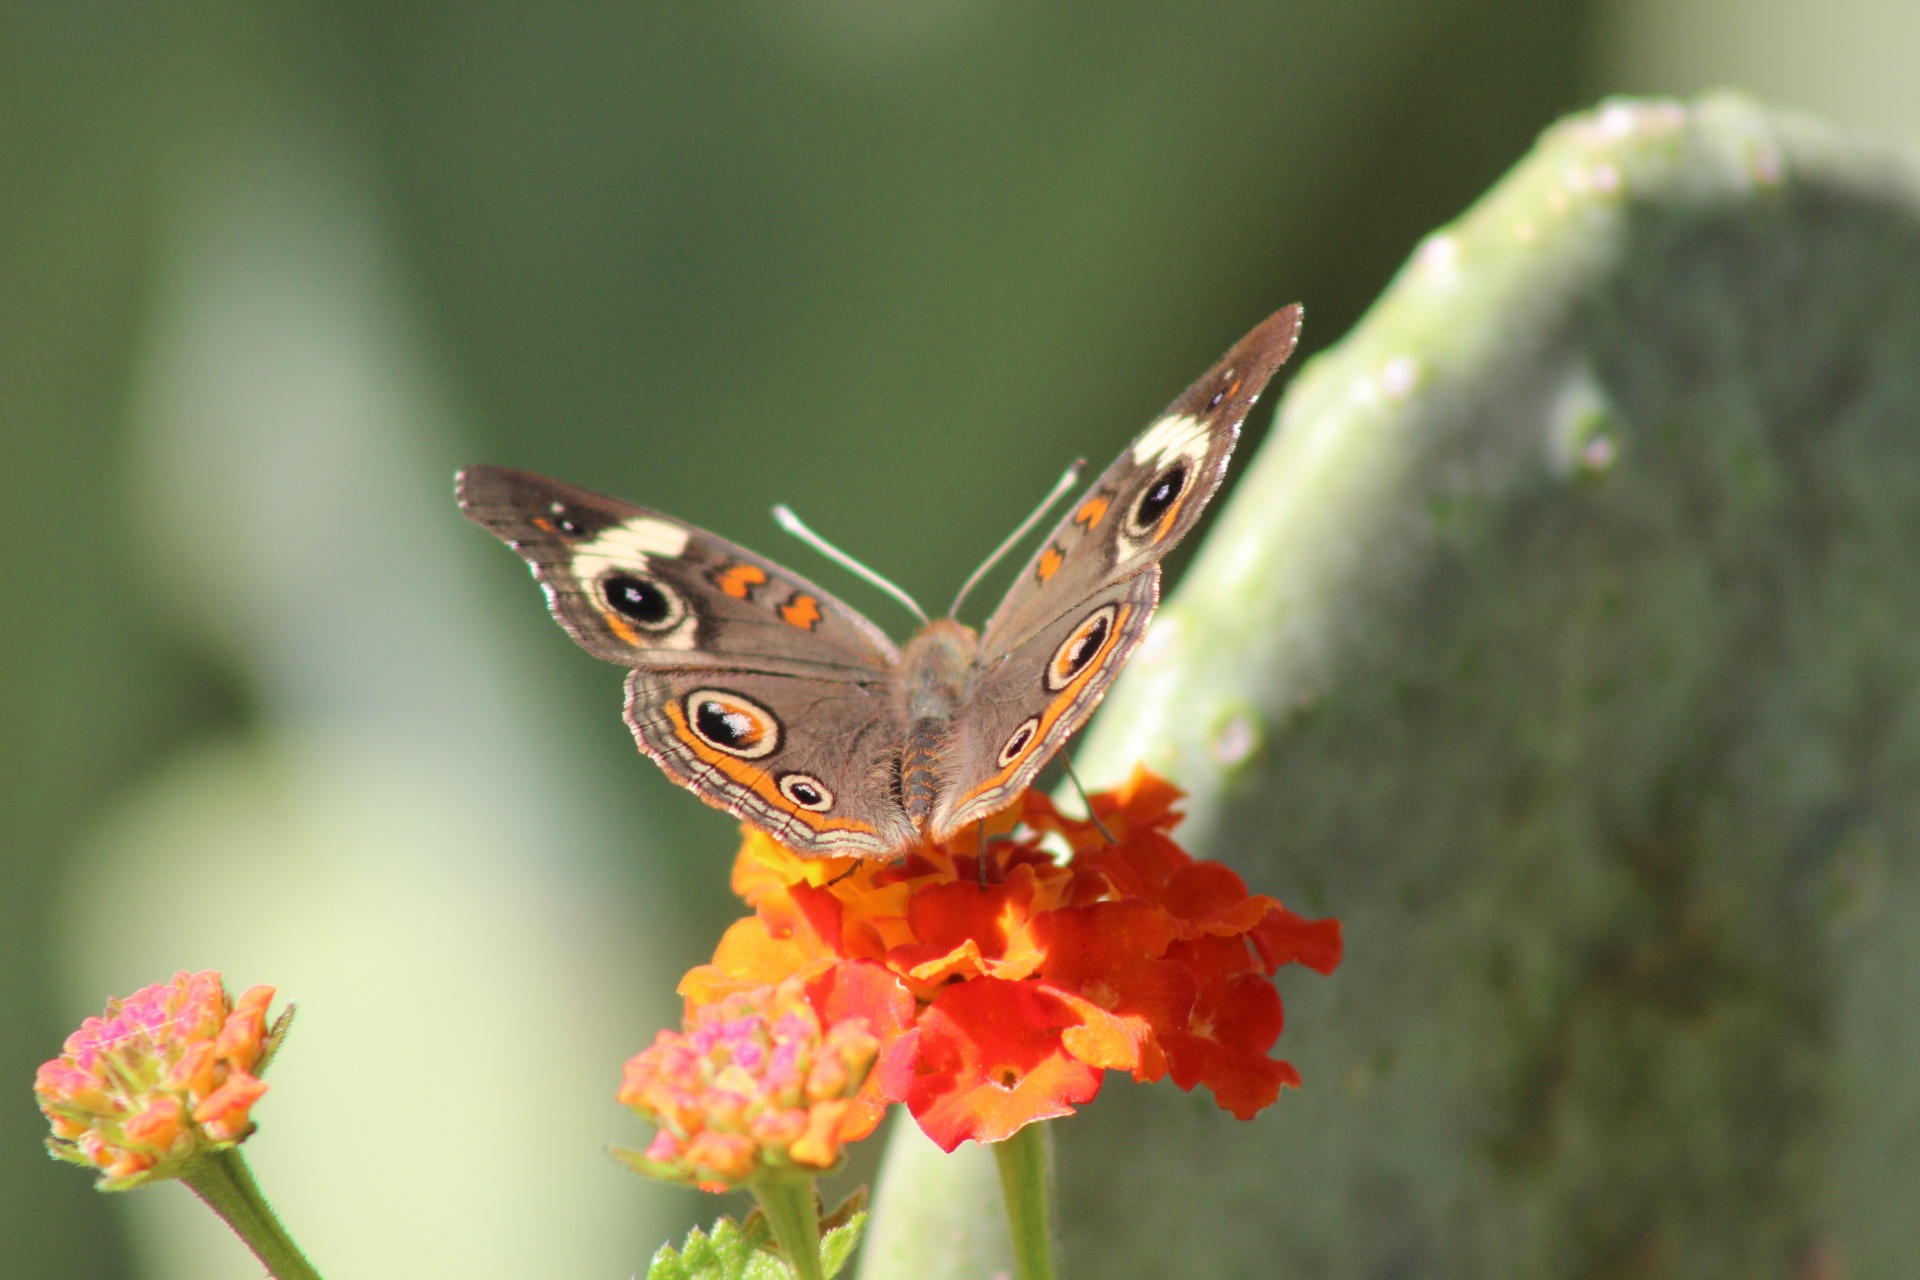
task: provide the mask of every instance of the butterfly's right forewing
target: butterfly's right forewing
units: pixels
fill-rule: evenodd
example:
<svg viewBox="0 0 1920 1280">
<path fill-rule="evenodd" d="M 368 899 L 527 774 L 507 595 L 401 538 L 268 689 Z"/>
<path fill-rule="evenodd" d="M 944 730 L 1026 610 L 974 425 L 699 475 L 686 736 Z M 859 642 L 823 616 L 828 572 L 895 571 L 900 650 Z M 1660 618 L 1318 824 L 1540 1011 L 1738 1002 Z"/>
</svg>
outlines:
<svg viewBox="0 0 1920 1280">
<path fill-rule="evenodd" d="M 1022 571 L 982 632 L 982 657 L 989 662 L 1012 650 L 1094 593 L 1137 574 L 1158 561 L 1192 528 L 1223 478 L 1242 423 L 1261 391 L 1297 345 L 1302 310 L 1296 304 L 1275 313 L 1245 336 L 1141 433 L 1059 522 Z"/>
<path fill-rule="evenodd" d="M 1190 530 L 1221 482 L 1241 425 L 1255 400 L 1296 345 L 1302 311 L 1295 305 L 1275 313 L 1243 338 L 1134 440 L 1058 524 L 1022 572 L 982 632 L 972 702 L 958 719 L 932 830 L 939 837 L 1010 802 L 1089 716 L 1143 637 L 1158 600 L 1159 560 Z"/>
</svg>

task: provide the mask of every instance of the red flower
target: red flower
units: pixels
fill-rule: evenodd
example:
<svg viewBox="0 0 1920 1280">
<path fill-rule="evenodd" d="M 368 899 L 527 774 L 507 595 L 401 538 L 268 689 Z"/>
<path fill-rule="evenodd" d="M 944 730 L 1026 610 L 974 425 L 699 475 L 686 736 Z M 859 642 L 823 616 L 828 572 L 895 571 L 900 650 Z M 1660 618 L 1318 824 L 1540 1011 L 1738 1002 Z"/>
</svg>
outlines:
<svg viewBox="0 0 1920 1280">
<path fill-rule="evenodd" d="M 984 977 L 1019 979 L 1030 975 L 1045 957 L 1033 933 L 1034 906 L 1039 890 L 1032 866 L 1014 866 L 1002 882 L 981 888 L 976 881 L 951 881 L 930 884 L 912 893 L 907 919 L 916 941 L 891 948 L 885 957 L 888 965 L 929 993 L 949 981 Z"/>
<path fill-rule="evenodd" d="M 1005 1140 L 1029 1123 L 1071 1113 L 1073 1105 L 1091 1100 L 1098 1093 L 1103 1076 L 1067 1050 L 1060 1033 L 1078 1022 L 1075 1013 L 1040 985 L 987 977 L 949 987 L 921 1015 L 920 1061 L 907 1104 L 925 1133 L 947 1152 L 967 1138 L 984 1143 Z"/>
<path fill-rule="evenodd" d="M 815 1000 L 837 999 L 867 1018 L 882 1049 L 854 1110 L 869 1132 L 888 1102 L 905 1101 L 927 1134 L 949 1151 L 962 1140 L 1000 1141 L 1034 1121 L 1064 1114 L 1096 1095 L 1104 1070 L 1125 1070 L 1144 1082 L 1170 1076 L 1183 1090 L 1205 1085 L 1224 1109 L 1248 1119 L 1299 1079 L 1291 1065 L 1268 1056 L 1282 1029 L 1282 1005 L 1268 978 L 1280 965 L 1299 962 L 1325 974 L 1338 964 L 1341 946 L 1338 920 L 1305 921 L 1265 895 L 1250 894 L 1240 876 L 1221 864 L 1193 859 L 1171 839 L 1180 791 L 1141 768 L 1123 787 L 1089 797 L 1097 822 L 1063 816 L 1046 797 L 1030 793 L 1010 812 L 941 846 L 922 846 L 895 866 L 800 858 L 757 831 L 747 832 L 732 883 L 756 913 L 731 927 L 710 964 L 691 971 L 680 986 L 691 1010 L 798 974 Z M 1049 832 L 1067 841 L 1072 860 L 1058 864 L 1037 842 Z M 979 885 L 977 860 L 984 849 L 987 886 Z"/>
<path fill-rule="evenodd" d="M 1283 1029 L 1283 1008 L 1277 992 L 1258 971 L 1245 942 L 1238 938 L 1205 938 L 1175 945 L 1171 956 L 1194 974 L 1199 988 L 1186 1027 L 1163 1037 L 1174 1081 L 1183 1090 L 1206 1084 L 1222 1107 L 1241 1119 L 1249 1119 L 1277 1099 L 1281 1086 L 1297 1087 L 1301 1080 L 1292 1065 L 1266 1057 Z"/>
<path fill-rule="evenodd" d="M 882 965 L 852 960 L 832 966 L 808 982 L 807 995 L 824 1023 L 832 1025 L 859 1018 L 877 1041 L 877 1057 L 859 1092 L 853 1095 L 840 1125 L 839 1140 L 848 1143 L 868 1136 L 878 1126 L 889 1103 L 904 1098 L 912 1082 L 920 1035 L 915 1022 L 916 1004 L 908 989 Z"/>
<path fill-rule="evenodd" d="M 1073 993 L 1099 1012 L 1082 1011 L 1083 1027 L 1067 1032 L 1069 1046 L 1086 1061 L 1131 1071 L 1137 1081 L 1157 1080 L 1168 1072 L 1162 1041 L 1166 1035 L 1187 1025 L 1197 991 L 1194 977 L 1184 965 L 1162 958 L 1171 940 L 1171 917 L 1157 906 L 1135 900 L 1062 908 L 1046 915 L 1040 925 L 1048 956 L 1041 977 L 1053 988 Z M 1098 1048 L 1093 1037 L 1103 1032 L 1123 1036 L 1128 1046 L 1118 1060 Z"/>
</svg>

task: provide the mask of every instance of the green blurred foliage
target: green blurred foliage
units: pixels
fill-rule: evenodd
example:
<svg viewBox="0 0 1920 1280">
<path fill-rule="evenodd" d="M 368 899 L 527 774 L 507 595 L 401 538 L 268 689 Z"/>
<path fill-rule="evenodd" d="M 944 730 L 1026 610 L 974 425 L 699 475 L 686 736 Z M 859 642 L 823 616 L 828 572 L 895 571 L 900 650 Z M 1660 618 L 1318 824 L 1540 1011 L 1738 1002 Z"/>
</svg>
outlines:
<svg viewBox="0 0 1920 1280">
<path fill-rule="evenodd" d="M 103 991 L 75 990 L 73 918 L 57 909 L 105 811 L 202 743 L 272 743 L 283 728 L 243 644 L 218 638 L 153 558 L 153 517 L 137 500 L 155 460 L 132 446 L 129 403 L 168 337 L 159 290 L 209 170 L 238 171 L 291 137 L 349 156 L 417 344 L 409 356 L 452 405 L 453 430 L 406 442 L 425 486 L 478 459 L 530 467 L 686 516 L 814 571 L 805 550 L 776 543 L 765 509 L 778 499 L 936 604 L 1075 454 L 1101 461 L 1250 322 L 1287 300 L 1307 302 L 1309 349 L 1343 333 L 1421 235 L 1476 197 L 1555 116 L 1590 99 L 1659 34 L 1632 37 L 1591 0 L 1386 0 L 1021 6 L 946 0 L 600 6 L 92 4 L 0 8 L 0 482 L 8 547 L 0 628 L 0 973 L 0 1161 L 0 1269 L 9 1275 L 134 1275 L 132 1240 L 113 1206 L 42 1156 L 25 1081 Z M 514 655 L 535 662 L 569 744 L 599 770 L 585 784 L 634 824 L 635 864 L 613 882 L 634 919 L 679 916 L 657 983 L 700 953 L 733 908 L 722 881 L 730 824 L 664 784 L 633 752 L 617 714 L 617 678 L 553 631 L 516 560 L 465 529 L 468 558 Z M 296 505 L 305 474 L 252 477 Z M 853 585 L 846 594 L 898 631 L 890 605 Z M 413 565 L 400 545 L 369 576 Z"/>
<path fill-rule="evenodd" d="M 1117 1091 L 1060 1134 L 1066 1253 L 1088 1275 L 1182 1275 L 1197 1252 L 1217 1275 L 1716 1278 L 1904 1275 L 1920 1242 L 1901 1206 L 1920 1188 L 1920 1079 L 1912 1074 L 1920 896 L 1914 895 L 1920 608 L 1911 552 L 1920 535 L 1920 169 L 1913 156 L 1732 93 L 1691 101 L 1613 102 L 1564 122 L 1465 216 L 1430 236 L 1360 326 L 1296 376 L 1280 409 L 1282 432 L 1246 469 L 1218 524 L 1078 755 L 1087 778 L 1115 778 L 1144 758 L 1189 788 L 1184 844 L 1222 858 L 1293 905 L 1342 916 L 1348 958 L 1331 982 L 1281 980 L 1304 1089 L 1247 1124 L 1164 1088 Z"/>
</svg>

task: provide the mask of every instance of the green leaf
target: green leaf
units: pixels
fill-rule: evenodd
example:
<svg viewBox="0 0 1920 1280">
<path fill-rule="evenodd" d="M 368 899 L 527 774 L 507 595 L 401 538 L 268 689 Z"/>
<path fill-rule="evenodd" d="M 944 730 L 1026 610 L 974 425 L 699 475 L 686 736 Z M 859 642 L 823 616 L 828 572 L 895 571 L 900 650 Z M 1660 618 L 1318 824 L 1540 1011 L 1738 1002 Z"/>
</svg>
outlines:
<svg viewBox="0 0 1920 1280">
<path fill-rule="evenodd" d="M 663 1245 L 654 1257 L 648 1271 L 648 1280 L 744 1280 L 754 1273 L 748 1269 L 755 1253 L 764 1247 L 767 1238 L 764 1228 L 755 1231 L 750 1221 L 746 1229 L 727 1215 L 716 1221 L 710 1233 L 694 1227 L 678 1252 L 670 1245 Z"/>
<path fill-rule="evenodd" d="M 689 1180 L 686 1171 L 674 1165 L 649 1159 L 640 1150 L 610 1145 L 606 1150 L 610 1156 L 633 1171 L 643 1176 L 678 1185 L 688 1185 Z"/>
<path fill-rule="evenodd" d="M 869 1197 L 868 1187 L 862 1186 L 851 1193 L 830 1213 L 822 1213 L 821 1229 L 824 1234 L 849 1224 L 857 1217 L 863 1217 L 867 1209 Z"/>
<path fill-rule="evenodd" d="M 1255 1124 L 1193 1114 L 1167 1089 L 1117 1090 L 1061 1133 L 1064 1246 L 1085 1273 L 1116 1280 L 1174 1275 L 1660 1275 L 1709 1280 L 1785 1274 L 1911 1274 L 1920 1226 L 1869 1210 L 1920 1195 L 1920 1147 L 1893 1154 L 1880 1127 L 1917 1112 L 1920 968 L 1891 960 L 1920 927 L 1919 865 L 1920 741 L 1911 731 L 1920 660 L 1915 524 L 1920 498 L 1920 172 L 1912 157 L 1731 96 L 1686 103 L 1617 101 L 1549 130 L 1533 155 L 1458 222 L 1429 238 L 1357 329 L 1297 372 L 1280 415 L 1077 760 L 1088 782 L 1116 781 L 1142 759 L 1191 792 L 1180 841 L 1306 913 L 1346 916 L 1352 955 L 1332 979 L 1286 974 L 1287 1030 L 1278 1047 L 1306 1080 Z M 1151 1217 L 1118 1231 L 1115 1206 L 1153 1206 Z M 1251 1203 L 1280 1207 L 1253 1229 Z"/>
<path fill-rule="evenodd" d="M 254 1068 L 253 1074 L 257 1077 L 262 1075 L 280 1050 L 289 1034 L 297 1007 L 292 1003 L 288 1003 L 281 1014 L 272 1024 L 264 1038 L 262 1052 Z"/>
<path fill-rule="evenodd" d="M 646 1280 L 791 1280 L 793 1269 L 776 1250 L 766 1218 L 756 1209 L 741 1223 L 726 1215 L 716 1221 L 710 1232 L 694 1228 L 678 1251 L 670 1244 L 660 1247 L 650 1263 Z M 866 1192 L 863 1188 L 852 1195 L 822 1221 L 821 1267 L 829 1278 L 842 1271 L 858 1244 L 866 1222 Z"/>
<path fill-rule="evenodd" d="M 648 1280 L 690 1280 L 690 1274 L 684 1262 L 681 1254 L 676 1252 L 671 1244 L 663 1244 L 655 1254 L 649 1266 L 647 1274 Z"/>
<path fill-rule="evenodd" d="M 824 1231 L 821 1246 L 821 1261 L 823 1271 L 830 1280 L 846 1265 L 860 1241 L 868 1216 L 866 1212 L 860 1211 L 852 1214 L 840 1225 Z"/>
</svg>

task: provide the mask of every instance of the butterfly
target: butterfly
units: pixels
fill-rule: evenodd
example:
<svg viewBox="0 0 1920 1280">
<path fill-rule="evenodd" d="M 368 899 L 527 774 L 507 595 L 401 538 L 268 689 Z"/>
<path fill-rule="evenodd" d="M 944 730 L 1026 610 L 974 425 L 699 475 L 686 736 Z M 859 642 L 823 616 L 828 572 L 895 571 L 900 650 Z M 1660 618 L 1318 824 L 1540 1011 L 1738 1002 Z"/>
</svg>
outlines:
<svg viewBox="0 0 1920 1280">
<path fill-rule="evenodd" d="M 1294 304 L 1255 327 L 1127 447 L 1053 529 L 979 633 L 950 617 L 929 622 L 900 649 L 869 619 L 797 573 L 677 519 L 524 471 L 479 465 L 460 471 L 455 487 L 464 514 L 505 541 L 528 562 L 558 621 L 589 653 L 630 668 L 624 713 L 639 746 L 671 779 L 807 857 L 894 858 L 923 841 L 940 842 L 1011 804 L 1090 715 L 1144 635 L 1159 599 L 1159 561 L 1194 524 L 1221 481 L 1245 415 L 1297 342 L 1302 312 Z"/>
</svg>

